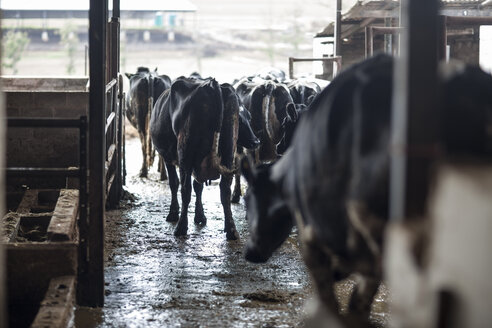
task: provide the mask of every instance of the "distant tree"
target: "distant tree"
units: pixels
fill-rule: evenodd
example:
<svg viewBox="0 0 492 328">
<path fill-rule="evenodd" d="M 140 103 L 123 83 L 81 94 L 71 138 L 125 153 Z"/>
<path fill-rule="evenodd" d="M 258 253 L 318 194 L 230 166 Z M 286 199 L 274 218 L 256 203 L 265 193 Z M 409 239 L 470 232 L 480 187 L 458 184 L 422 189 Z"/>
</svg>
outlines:
<svg viewBox="0 0 492 328">
<path fill-rule="evenodd" d="M 10 30 L 6 34 L 3 39 L 2 46 L 2 52 L 3 56 L 2 61 L 2 67 L 6 68 L 11 70 L 11 73 L 15 75 L 18 72 L 17 65 L 21 58 L 23 53 L 30 41 L 30 40 L 26 32 L 22 32 Z"/>
<path fill-rule="evenodd" d="M 76 33 L 76 26 L 71 23 L 67 23 L 59 32 L 61 38 L 60 42 L 64 47 L 67 52 L 68 62 L 66 68 L 66 72 L 69 76 L 75 73 L 75 57 L 79 41 L 78 37 Z"/>
</svg>

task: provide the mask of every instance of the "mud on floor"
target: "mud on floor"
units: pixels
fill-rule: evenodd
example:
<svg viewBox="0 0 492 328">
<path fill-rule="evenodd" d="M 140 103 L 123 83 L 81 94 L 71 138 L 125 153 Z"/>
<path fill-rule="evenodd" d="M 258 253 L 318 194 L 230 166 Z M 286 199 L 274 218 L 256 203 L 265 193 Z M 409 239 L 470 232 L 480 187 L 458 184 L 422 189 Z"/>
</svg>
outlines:
<svg viewBox="0 0 492 328">
<path fill-rule="evenodd" d="M 194 206 L 194 194 L 190 203 L 188 237 L 176 238 L 173 234 L 174 225 L 165 221 L 171 196 L 167 181 L 159 182 L 155 166 L 147 179 L 138 178 L 141 155 L 139 139 L 129 139 L 127 143 L 127 189 L 129 197 L 123 201 L 120 209 L 107 212 L 106 223 L 105 277 L 106 285 L 105 307 L 98 309 L 78 308 L 73 322 L 73 327 L 292 327 L 303 326 L 305 302 L 312 297 L 312 289 L 306 269 L 300 255 L 297 238 L 294 233 L 266 264 L 259 265 L 246 262 L 243 256 L 243 250 L 248 234 L 243 201 L 232 206 L 233 217 L 240 235 L 240 241 L 227 241 L 223 229 L 223 214 L 217 182 L 205 187 L 203 193 L 204 210 L 208 220 L 205 227 L 195 226 L 193 222 Z M 375 321 L 386 322 L 385 291 L 377 302 L 382 306 L 375 315 Z M 341 298 L 351 290 L 349 282 L 346 287 L 342 287 Z"/>
</svg>

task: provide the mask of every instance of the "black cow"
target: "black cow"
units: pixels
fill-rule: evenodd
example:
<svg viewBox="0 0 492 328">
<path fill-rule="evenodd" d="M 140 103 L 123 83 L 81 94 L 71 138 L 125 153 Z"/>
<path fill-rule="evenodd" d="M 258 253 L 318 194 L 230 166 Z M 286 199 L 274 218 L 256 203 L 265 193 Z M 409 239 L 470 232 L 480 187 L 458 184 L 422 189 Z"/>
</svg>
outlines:
<svg viewBox="0 0 492 328">
<path fill-rule="evenodd" d="M 129 79 L 130 89 L 127 95 L 126 104 L 126 116 L 130 122 L 138 131 L 141 142 L 143 159 L 142 166 L 140 172 L 140 177 L 147 177 L 148 170 L 153 163 L 154 157 L 154 152 L 152 148 L 152 144 L 149 132 L 149 124 L 152 108 L 155 102 L 164 91 L 170 87 L 171 81 L 167 75 L 158 75 L 157 71 L 151 72 L 145 67 L 138 67 L 136 74 L 125 73 Z"/>
<path fill-rule="evenodd" d="M 349 303 L 349 315 L 344 319 L 349 326 L 364 326 L 367 321 L 373 297 L 381 281 L 381 264 L 382 228 L 387 220 L 388 170 L 388 153 L 390 112 L 392 85 L 392 61 L 390 57 L 378 56 L 344 71 L 316 97 L 296 129 L 291 149 L 275 165 L 263 165 L 253 168 L 247 159 L 242 161 L 242 171 L 249 184 L 248 192 L 245 197 L 251 233 L 245 256 L 249 261 L 264 262 L 282 244 L 296 223 L 303 245 L 303 255 L 323 305 L 338 315 L 338 307 L 333 288 L 334 283 L 354 273 L 360 273 L 365 279 L 365 284 L 357 285 Z"/>
<path fill-rule="evenodd" d="M 303 255 L 324 307 L 339 315 L 338 306 L 333 289 L 333 283 L 357 272 L 364 282 L 356 286 L 349 304 L 349 314 L 340 318 L 348 327 L 367 326 L 371 303 L 381 281 L 381 253 L 384 229 L 388 219 L 389 171 L 389 151 L 393 61 L 391 57 L 379 55 L 354 66 L 341 73 L 315 99 L 299 124 L 294 136 L 292 147 L 275 165 L 261 165 L 255 168 L 246 157 L 241 163 L 242 172 L 249 184 L 246 200 L 248 220 L 250 224 L 250 238 L 244 255 L 252 262 L 265 262 L 288 236 L 294 225 L 297 225 L 303 246 Z M 444 97 L 442 103 L 442 147 L 449 155 L 482 156 L 492 157 L 492 81 L 492 77 L 475 68 L 466 68 L 441 79 Z"/>
<path fill-rule="evenodd" d="M 187 215 L 191 194 L 191 175 L 194 177 L 193 185 L 196 195 L 195 215 L 194 222 L 202 225 L 206 223 L 201 197 L 204 181 L 221 178 L 220 184 L 221 200 L 224 211 L 226 236 L 229 241 L 239 238 L 232 216 L 230 205 L 234 157 L 236 150 L 236 143 L 245 147 L 252 148 L 256 147 L 259 142 L 250 129 L 240 126 L 249 122 L 240 119 L 238 98 L 232 86 L 225 84 L 221 85 L 214 79 L 201 79 L 180 77 L 174 81 L 170 89 L 163 93 L 155 105 L 151 120 L 151 132 L 152 140 L 159 154 L 164 158 L 169 176 L 169 182 L 172 194 L 171 206 L 166 220 L 173 222 L 178 221 L 174 234 L 178 237 L 187 233 L 188 220 Z M 177 194 L 179 181 L 176 172 L 175 165 L 179 165 L 182 205 L 180 214 Z"/>
<path fill-rule="evenodd" d="M 240 120 L 245 121 L 239 126 L 244 129 L 251 129 L 248 131 L 244 131 L 243 134 L 246 135 L 254 135 L 254 132 L 252 131 L 250 123 L 251 119 L 251 114 L 247 111 L 239 98 L 238 97 L 239 107 L 240 105 L 239 116 Z M 235 182 L 231 200 L 232 203 L 239 203 L 242 192 L 241 191 L 240 174 L 239 170 L 237 170 L 234 177 Z M 240 160 L 244 153 L 243 147 L 238 143 L 237 150 L 235 160 L 236 166 L 237 168 Z M 257 144 L 253 145 L 250 147 L 244 147 L 247 149 L 254 149 L 258 148 L 260 143 L 259 139 L 256 138 Z"/>
<path fill-rule="evenodd" d="M 275 148 L 278 155 L 282 155 L 290 145 L 298 121 L 302 115 L 309 107 L 309 105 L 321 90 L 319 86 L 316 82 L 309 81 L 305 79 L 298 79 L 290 81 L 287 85 L 295 105 L 287 108 L 287 115 L 281 123 L 281 139 Z"/>
<path fill-rule="evenodd" d="M 236 84 L 236 92 L 251 115 L 251 126 L 255 134 L 260 140 L 260 148 L 256 153 L 255 160 L 258 162 L 263 162 L 276 160 L 277 156 L 276 149 L 276 144 L 280 141 L 282 134 L 281 127 L 281 123 L 287 115 L 287 105 L 294 102 L 287 88 L 285 85 L 268 80 L 262 80 L 262 82 L 255 82 L 245 79 Z"/>
</svg>

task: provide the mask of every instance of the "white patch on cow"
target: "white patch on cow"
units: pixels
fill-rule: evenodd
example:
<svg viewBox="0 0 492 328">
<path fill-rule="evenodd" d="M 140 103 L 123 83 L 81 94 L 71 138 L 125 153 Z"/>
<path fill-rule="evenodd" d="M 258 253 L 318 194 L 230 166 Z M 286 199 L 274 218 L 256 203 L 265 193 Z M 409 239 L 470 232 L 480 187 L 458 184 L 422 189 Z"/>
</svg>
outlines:
<svg viewBox="0 0 492 328">
<path fill-rule="evenodd" d="M 376 258 L 381 255 L 381 251 L 377 243 L 374 239 L 371 234 L 371 227 L 367 226 L 371 224 L 370 215 L 363 215 L 368 213 L 364 210 L 364 205 L 359 202 L 353 201 L 348 201 L 346 206 L 347 208 L 347 212 L 350 222 L 356 231 L 360 233 L 362 237 L 365 241 L 368 247 Z M 364 223 L 362 217 L 364 216 Z"/>
<path fill-rule="evenodd" d="M 219 178 L 223 174 L 234 174 L 234 170 L 229 169 L 226 167 L 220 164 L 221 160 L 218 152 L 220 136 L 220 132 L 214 132 L 214 138 L 212 144 L 212 148 L 210 152 L 202 161 L 200 165 L 200 172 L 194 172 L 194 176 L 197 181 L 202 182 L 209 180 L 214 180 Z"/>
</svg>

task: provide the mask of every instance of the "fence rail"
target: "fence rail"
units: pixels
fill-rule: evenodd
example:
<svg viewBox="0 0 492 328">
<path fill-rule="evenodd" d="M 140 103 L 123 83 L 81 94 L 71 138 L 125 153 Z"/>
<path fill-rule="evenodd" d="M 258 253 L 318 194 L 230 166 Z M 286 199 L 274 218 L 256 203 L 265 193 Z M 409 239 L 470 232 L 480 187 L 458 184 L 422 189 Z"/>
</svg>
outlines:
<svg viewBox="0 0 492 328">
<path fill-rule="evenodd" d="M 307 58 L 303 58 L 289 57 L 289 78 L 292 79 L 294 78 L 294 63 L 299 62 L 308 62 L 321 61 L 325 63 L 335 63 L 336 65 L 336 70 L 333 70 L 333 77 L 335 77 L 337 73 L 341 70 L 342 64 L 342 57 L 340 56 L 337 56 L 333 57 L 329 57 Z"/>
</svg>

